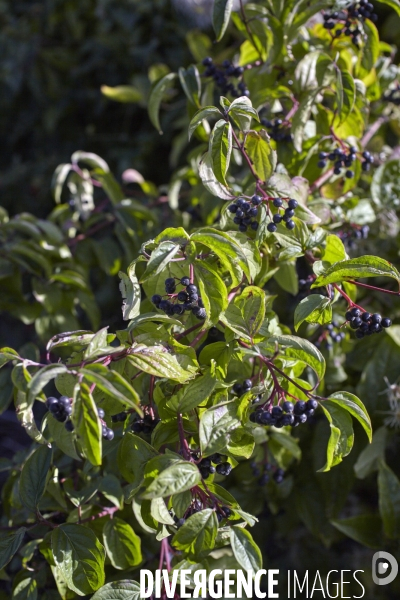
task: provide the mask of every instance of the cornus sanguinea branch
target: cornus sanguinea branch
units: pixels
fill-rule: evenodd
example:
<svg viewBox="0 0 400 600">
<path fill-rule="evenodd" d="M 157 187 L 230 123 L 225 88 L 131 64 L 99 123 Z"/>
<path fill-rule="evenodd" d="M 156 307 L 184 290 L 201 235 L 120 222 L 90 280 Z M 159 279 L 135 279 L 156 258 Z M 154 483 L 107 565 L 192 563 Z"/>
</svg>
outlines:
<svg viewBox="0 0 400 600">
<path fill-rule="evenodd" d="M 172 72 L 152 68 L 148 118 L 161 133 L 165 109 L 169 110 L 164 136 L 174 154 L 156 175 L 162 178 L 172 163 L 180 165 L 159 188 L 132 168 L 122 178 L 138 186 L 134 199 L 126 193 L 101 157 L 81 151 L 56 171 L 54 182 L 56 209 L 48 220 L 24 214 L 14 218 L 0 212 L 2 310 L 19 323 L 10 339 L 24 338 L 24 347 L 0 349 L 0 406 L 14 399 L 17 417 L 33 444 L 0 465 L 7 478 L 2 493 L 4 511 L 0 527 L 11 535 L 1 542 L 0 563 L 6 586 L 22 559 L 23 568 L 6 591 L 17 596 L 46 584 L 46 594 L 93 596 L 93 600 L 140 595 L 137 582 L 125 579 L 142 567 L 165 570 L 173 578 L 180 569 L 209 570 L 215 562 L 225 573 L 233 568 L 262 570 L 262 554 L 251 534 L 259 515 L 268 532 L 268 561 L 274 560 L 275 529 L 278 522 L 280 548 L 301 558 L 297 545 L 306 531 L 334 553 L 341 535 L 372 545 L 393 541 L 400 511 L 390 492 L 400 487 L 396 467 L 385 464 L 386 425 L 379 417 L 388 379 L 391 390 L 391 424 L 396 424 L 395 371 L 400 336 L 396 326 L 369 344 L 365 337 L 387 331 L 398 315 L 397 292 L 358 281 L 372 278 L 400 280 L 396 265 L 387 260 L 396 256 L 397 160 L 383 161 L 396 143 L 394 123 L 398 100 L 397 67 L 379 38 L 370 4 L 363 0 L 319 13 L 317 4 L 292 1 L 268 7 L 241 2 L 232 20 L 237 27 L 233 45 L 217 46 L 230 23 L 231 3 L 215 2 L 213 14 L 214 39 L 188 31 L 191 53 L 197 59 L 207 47 L 212 55 Z M 350 469 L 339 467 L 353 448 L 355 419 L 375 446 L 363 452 L 360 440 Z M 133 86 L 104 87 L 107 97 L 125 101 L 140 94 Z M 371 486 L 371 515 L 364 514 L 364 486 Z M 348 489 L 357 517 L 344 519 Z M 123 315 L 115 315 L 118 273 Z M 354 487 L 354 472 L 358 479 L 379 473 Z M 159 596 L 166 599 L 169 585 L 162 583 Z M 338 479 L 323 473 L 337 467 Z M 187 124 L 191 146 L 185 150 Z"/>
</svg>

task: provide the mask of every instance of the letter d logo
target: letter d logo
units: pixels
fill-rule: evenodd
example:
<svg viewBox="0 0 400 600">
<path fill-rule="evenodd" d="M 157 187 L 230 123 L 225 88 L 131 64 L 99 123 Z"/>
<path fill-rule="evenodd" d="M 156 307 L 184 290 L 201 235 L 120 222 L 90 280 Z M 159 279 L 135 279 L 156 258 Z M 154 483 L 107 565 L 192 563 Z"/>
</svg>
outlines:
<svg viewBox="0 0 400 600">
<path fill-rule="evenodd" d="M 377 585 L 386 585 L 394 581 L 398 573 L 398 565 L 397 561 L 394 556 L 384 551 L 380 551 L 375 553 L 372 560 L 372 574 L 373 582 Z"/>
</svg>

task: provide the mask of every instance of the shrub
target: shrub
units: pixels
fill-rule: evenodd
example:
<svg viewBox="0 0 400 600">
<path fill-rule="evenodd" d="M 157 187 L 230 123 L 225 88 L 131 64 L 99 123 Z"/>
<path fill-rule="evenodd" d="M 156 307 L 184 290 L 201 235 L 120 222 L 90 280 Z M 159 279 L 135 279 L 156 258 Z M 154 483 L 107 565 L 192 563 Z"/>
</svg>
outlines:
<svg viewBox="0 0 400 600">
<path fill-rule="evenodd" d="M 160 132 L 164 108 L 179 94 L 187 97 L 187 118 L 178 118 L 176 144 L 186 148 L 181 131 L 189 130 L 188 162 L 172 174 L 167 193 L 130 168 L 119 184 L 102 157 L 79 151 L 55 172 L 53 190 L 57 206 L 46 221 L 24 213 L 9 220 L 4 210 L 1 227 L 3 295 L 0 307 L 25 324 L 34 324 L 39 347 L 2 348 L 3 408 L 13 396 L 19 421 L 36 444 L 3 465 L 10 472 L 4 488 L 3 525 L 9 532 L 2 542 L 1 562 L 14 576 L 14 593 L 59 595 L 63 598 L 96 593 L 95 598 L 123 597 L 126 589 L 139 598 L 137 582 L 139 568 L 195 569 L 260 568 L 270 549 L 262 531 L 290 546 L 290 531 L 305 539 L 304 526 L 317 539 L 307 542 L 311 548 L 337 547 L 344 535 L 368 547 L 390 547 L 399 536 L 399 468 L 391 449 L 391 427 L 398 426 L 400 331 L 397 321 L 400 274 L 396 268 L 399 198 L 397 145 L 399 89 L 393 48 L 380 41 L 370 3 L 342 4 L 296 2 L 248 4 L 231 13 L 231 2 L 215 0 L 213 18 L 216 40 L 221 40 L 231 19 L 236 27 L 235 42 L 210 56 L 206 35 L 194 35 L 190 41 L 198 62 L 162 76 L 153 83 L 148 106 L 150 120 Z M 358 483 L 377 471 L 379 502 L 366 503 L 363 484 L 376 494 L 374 479 Z M 123 319 L 114 316 L 115 279 L 119 274 Z M 115 100 L 127 100 L 128 87 L 107 90 Z M 38 404 L 46 408 L 42 419 L 35 419 Z M 289 569 L 297 562 L 294 556 L 285 559 Z M 395 2 L 386 2 L 400 13 Z"/>
</svg>

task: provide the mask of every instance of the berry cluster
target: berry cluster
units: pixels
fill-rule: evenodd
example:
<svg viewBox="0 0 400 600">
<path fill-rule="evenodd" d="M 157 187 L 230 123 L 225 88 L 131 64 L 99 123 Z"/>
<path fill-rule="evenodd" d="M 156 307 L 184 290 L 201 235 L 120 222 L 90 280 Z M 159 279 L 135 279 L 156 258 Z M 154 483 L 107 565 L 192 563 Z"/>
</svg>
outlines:
<svg viewBox="0 0 400 600">
<path fill-rule="evenodd" d="M 250 464 L 254 477 L 258 479 L 258 485 L 262 486 L 266 485 L 271 479 L 271 472 L 274 470 L 272 477 L 274 481 L 278 484 L 282 483 L 285 473 L 282 468 L 274 467 L 270 462 L 263 463 L 262 468 L 263 472 L 262 474 L 260 468 L 254 460 Z"/>
<path fill-rule="evenodd" d="M 146 414 L 143 418 L 137 417 L 132 424 L 131 428 L 134 433 L 138 433 L 151 434 L 157 425 L 160 421 L 160 419 L 156 418 L 149 414 Z"/>
<path fill-rule="evenodd" d="M 252 387 L 252 383 L 251 379 L 245 379 L 243 383 L 237 382 L 233 385 L 232 390 L 232 392 L 239 396 L 249 391 Z"/>
<path fill-rule="evenodd" d="M 368 238 L 369 231 L 370 229 L 368 225 L 359 226 L 355 225 L 348 228 L 349 229 L 343 230 L 338 232 L 338 236 L 344 243 L 349 248 L 354 247 L 357 240 L 366 239 Z"/>
<path fill-rule="evenodd" d="M 116 423 L 119 422 L 124 422 L 126 419 L 128 415 L 128 413 L 124 411 L 125 412 L 122 412 L 112 416 L 111 418 L 112 422 Z"/>
<path fill-rule="evenodd" d="M 332 343 L 341 343 L 343 339 L 344 339 L 346 335 L 344 331 L 340 331 L 339 324 L 335 321 L 331 322 L 333 323 L 328 324 L 326 328 L 327 332 L 323 331 L 322 335 L 320 337 L 315 343 L 315 347 L 320 347 L 322 341 L 326 341 L 326 349 L 328 350 L 332 349 Z"/>
<path fill-rule="evenodd" d="M 279 428 L 286 426 L 290 426 L 295 427 L 307 421 L 308 417 L 313 415 L 318 405 L 317 400 L 311 399 L 306 402 L 299 399 L 294 405 L 291 401 L 286 401 L 280 406 L 273 406 L 271 410 L 267 410 L 260 407 L 250 415 L 250 421 L 259 425 L 272 426 Z"/>
<path fill-rule="evenodd" d="M 376 23 L 378 18 L 374 12 L 374 5 L 364 0 L 360 0 L 351 5 L 345 10 L 336 11 L 331 13 L 326 13 L 323 15 L 324 23 L 324 28 L 331 31 L 335 29 L 336 25 L 340 25 L 334 32 L 334 37 L 339 37 L 343 35 L 351 37 L 353 44 L 358 47 L 360 39 L 361 31 L 358 25 L 358 20 L 362 20 L 369 19 Z"/>
<path fill-rule="evenodd" d="M 239 198 L 233 203 L 228 206 L 228 211 L 234 215 L 233 220 L 239 227 L 239 231 L 246 232 L 249 225 L 253 230 L 257 230 L 258 226 L 258 222 L 253 218 L 257 217 L 258 211 L 258 206 L 262 203 L 262 198 L 258 195 L 253 195 L 249 203 L 243 198 Z"/>
<path fill-rule="evenodd" d="M 209 458 L 205 458 L 200 461 L 198 465 L 201 475 L 203 479 L 207 479 L 209 475 L 217 473 L 225 476 L 229 475 L 232 469 L 232 465 L 226 461 L 226 457 L 216 453 Z M 212 465 L 216 465 L 216 467 Z"/>
<path fill-rule="evenodd" d="M 228 60 L 224 60 L 222 64 L 222 68 L 215 65 L 211 57 L 207 57 L 201 62 L 206 68 L 204 75 L 207 77 L 212 77 L 216 85 L 224 95 L 230 93 L 232 97 L 248 96 L 250 95 L 246 85 L 242 78 L 244 70 L 243 67 L 238 66 L 234 66 L 232 62 Z M 229 80 L 233 78 L 241 80 L 239 82 L 236 89 L 235 85 Z"/>
<path fill-rule="evenodd" d="M 268 223 L 267 229 L 270 233 L 274 233 L 277 229 L 277 225 L 283 221 L 287 229 L 291 230 L 295 228 L 295 223 L 292 219 L 295 213 L 295 209 L 297 208 L 298 204 L 297 200 L 293 199 L 287 199 L 287 207 L 284 211 L 284 213 L 282 216 L 279 212 L 273 215 L 272 222 Z M 279 210 L 283 209 L 283 200 L 280 198 L 273 198 L 273 205 Z"/>
<path fill-rule="evenodd" d="M 179 279 L 171 277 L 165 280 L 165 288 L 167 295 L 176 302 L 172 302 L 168 299 L 164 299 L 161 295 L 157 294 L 152 296 L 151 301 L 158 309 L 163 311 L 168 315 L 182 315 L 186 311 L 191 311 L 194 316 L 201 320 L 206 318 L 206 311 L 202 299 L 198 294 L 198 289 L 196 285 L 190 283 L 190 278 L 186 276 Z M 186 288 L 175 294 L 176 288 L 176 281 Z"/>
<path fill-rule="evenodd" d="M 66 396 L 61 396 L 60 398 L 48 397 L 46 402 L 46 406 L 49 411 L 57 421 L 62 422 L 66 422 L 69 418 L 72 412 L 71 399 Z M 71 423 L 72 429 L 68 425 L 67 430 L 72 431 L 73 427 L 72 422 L 68 421 Z"/>
<path fill-rule="evenodd" d="M 346 168 L 345 175 L 348 178 L 354 178 L 354 171 L 350 168 L 355 160 L 357 159 L 357 148 L 351 146 L 345 150 L 337 148 L 331 152 L 319 152 L 319 158 L 318 167 L 322 169 L 326 167 L 328 160 L 333 162 L 334 170 L 334 175 L 340 175 L 344 167 Z"/>
<path fill-rule="evenodd" d="M 363 171 L 367 172 L 370 171 L 371 165 L 374 161 L 374 158 L 369 151 L 363 151 L 362 154 L 363 159 L 361 166 Z"/>
<path fill-rule="evenodd" d="M 391 318 L 384 318 L 378 313 L 372 314 L 357 307 L 352 307 L 345 315 L 346 319 L 349 323 L 351 328 L 355 330 L 357 339 L 361 339 L 367 335 L 369 335 L 382 332 L 384 328 L 389 328 L 392 324 Z"/>
<path fill-rule="evenodd" d="M 277 142 L 290 142 L 294 139 L 290 131 L 290 123 L 286 122 L 281 119 L 270 120 L 262 118 L 260 123 L 268 130 L 270 138 Z"/>
<path fill-rule="evenodd" d="M 74 431 L 74 426 L 70 418 L 72 411 L 72 399 L 66 396 L 61 396 L 60 398 L 50 397 L 47 398 L 46 405 L 49 411 L 57 421 L 65 423 L 65 429 L 70 432 Z M 102 422 L 102 436 L 106 439 L 110 441 L 114 438 L 114 431 L 106 426 L 103 420 L 105 416 L 103 408 L 97 407 L 97 413 Z"/>
</svg>

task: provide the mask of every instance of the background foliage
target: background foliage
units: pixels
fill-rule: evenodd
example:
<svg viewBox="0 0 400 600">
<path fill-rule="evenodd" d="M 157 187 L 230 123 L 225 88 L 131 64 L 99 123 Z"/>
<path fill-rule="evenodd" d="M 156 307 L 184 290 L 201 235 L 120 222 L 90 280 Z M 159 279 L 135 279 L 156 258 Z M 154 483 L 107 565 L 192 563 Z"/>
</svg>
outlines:
<svg viewBox="0 0 400 600">
<path fill-rule="evenodd" d="M 149 91 L 163 76 L 194 63 L 203 74 L 202 59 L 211 54 L 217 64 L 232 58 L 244 65 L 260 59 L 237 12 L 220 44 L 213 46 L 214 34 L 203 17 L 189 29 L 178 8 L 167 2 L 103 2 L 14 3 L 2 5 L 2 128 L 11 131 L 2 149 L 1 278 L 2 342 L 33 363 L 45 363 L 47 340 L 65 331 L 109 329 L 110 333 L 126 328 L 123 317 L 137 317 L 129 286 L 136 281 L 128 267 L 148 239 L 157 239 L 144 250 L 151 254 L 163 240 L 155 237 L 167 226 L 182 226 L 192 233 L 202 224 L 233 232 L 231 240 L 244 245 L 225 208 L 218 223 L 225 182 L 237 195 L 256 192 L 243 159 L 233 150 L 230 170 L 227 175 L 217 152 L 213 168 L 216 179 L 204 187 L 199 166 L 210 132 L 203 121 L 187 146 L 187 128 L 199 105 L 219 105 L 220 90 L 203 84 L 204 95 L 198 100 L 192 71 L 172 80 L 163 94 L 153 94 L 148 118 Z M 321 328 L 301 323 L 294 310 L 309 295 L 307 285 L 299 286 L 313 272 L 304 256 L 314 248 L 327 263 L 343 259 L 341 244 L 327 248 L 326 234 L 340 234 L 350 258 L 374 254 L 398 265 L 399 155 L 399 107 L 386 99 L 397 83 L 396 49 L 378 41 L 373 25 L 359 52 L 348 40 L 331 47 L 329 35 L 316 18 L 303 30 L 300 21 L 293 30 L 292 54 L 279 53 L 280 27 L 271 19 L 268 31 L 255 28 L 251 35 L 260 41 L 267 68 L 249 70 L 245 78 L 253 105 L 265 120 L 290 113 L 292 105 L 287 82 L 295 80 L 293 95 L 302 108 L 290 118 L 295 147 L 285 142 L 264 146 L 254 134 L 255 148 L 246 147 L 261 180 L 269 179 L 273 168 L 271 149 L 277 151 L 278 171 L 266 192 L 285 197 L 285 176 L 306 178 L 313 187 L 307 203 L 310 213 L 296 213 L 309 227 L 299 225 L 293 235 L 279 229 L 279 253 L 264 226 L 249 237 L 262 245 L 265 258 L 256 283 L 275 299 L 266 312 L 278 335 L 294 333 L 293 322 L 298 320 L 300 337 L 317 342 L 326 362 L 326 376 L 319 392 L 325 396 L 342 389 L 359 395 L 373 420 L 374 442 L 368 447 L 360 425 L 354 420 L 355 444 L 350 455 L 328 473 L 316 473 L 325 460 L 329 426 L 321 411 L 291 436 L 275 431 L 267 443 L 273 462 L 289 472 L 282 484 L 259 485 L 266 444 L 261 436 L 250 460 L 241 459 L 227 479 L 217 476 L 246 513 L 256 514 L 260 521 L 250 530 L 268 568 L 293 569 L 367 568 L 374 548 L 386 548 L 398 557 L 399 490 L 398 447 L 398 370 L 400 347 L 398 298 L 360 287 L 357 302 L 396 321 L 387 333 L 358 341 L 347 331 L 341 342 L 329 343 L 326 312 L 320 320 Z M 61 555 L 78 519 L 84 520 L 87 540 L 78 543 L 92 547 L 99 566 L 107 552 L 106 580 L 137 579 L 138 566 L 156 567 L 161 543 L 154 540 L 154 514 L 165 530 L 171 524 L 161 502 L 144 519 L 140 507 L 122 503 L 122 482 L 126 499 L 137 482 L 115 457 L 118 444 L 127 446 L 133 434 L 121 435 L 135 420 L 132 412 L 105 453 L 102 471 L 90 434 L 78 430 L 78 447 L 71 446 L 71 436 L 52 418 L 42 433 L 55 439 L 61 436 L 50 481 L 37 480 L 36 474 L 47 473 L 51 458 L 46 446 L 23 448 L 1 464 L 4 473 L 2 527 L 28 526 L 13 536 L 13 552 L 21 548 L 2 573 L 5 594 L 68 598 L 93 592 L 105 582 L 100 566 L 91 588 L 63 569 Z M 335 135 L 372 153 L 376 161 L 370 173 L 363 173 L 358 159 L 355 178 L 319 181 L 318 152 L 335 145 L 327 116 L 339 108 L 344 122 L 336 126 Z M 36 369 L 24 369 L 7 366 L 0 371 L 1 407 L 6 410 L 14 394 L 23 426 L 38 441 L 42 441 L 23 399 Z M 123 391 L 111 378 L 108 385 L 123 394 L 123 405 L 104 402 L 107 415 L 148 400 L 149 376 Z M 359 81 L 356 100 L 335 74 L 319 98 L 330 65 L 327 56 Z M 390 6 L 378 4 L 380 39 L 395 41 L 394 13 Z M 233 329 L 232 340 L 209 312 L 213 326 L 196 350 L 206 351 L 206 344 L 245 339 Z M 86 419 L 94 419 L 90 385 L 100 381 L 95 369 L 79 392 Z M 59 370 L 44 378 L 46 395 L 72 392 Z M 148 299 L 162 288 L 147 283 L 143 264 L 137 267 L 144 289 L 141 314 L 155 311 Z M 140 334 L 162 342 L 170 338 L 169 324 L 141 326 Z M 109 344 L 115 353 L 116 342 L 103 331 L 85 354 L 87 359 Z M 42 515 L 54 524 L 70 523 L 52 532 L 54 560 L 50 552 L 48 527 L 44 521 L 34 525 L 38 501 Z M 307 192 L 301 179 L 292 182 L 286 193 L 306 205 Z M 238 371 L 237 360 L 229 369 L 221 358 L 218 378 L 233 383 Z M 44 411 L 41 383 L 31 397 L 39 425 Z M 210 566 L 233 564 L 233 556 L 223 551 L 208 558 Z M 343 323 L 346 304 L 334 297 L 333 320 Z M 125 316 L 121 312 L 117 273 L 125 274 Z M 146 434 L 139 454 L 148 460 L 152 455 Z M 312 63 L 315 50 L 324 54 L 314 77 Z M 165 439 L 174 448 L 177 432 L 175 422 Z M 252 375 L 247 361 L 238 369 L 242 378 Z M 203 557 L 178 544 L 176 548 L 201 561 Z M 354 234 L 366 225 L 371 229 L 366 239 Z M 396 289 L 385 279 L 374 279 L 376 285 Z M 61 348 L 57 351 L 65 363 L 70 351 Z M 79 443 L 83 446 L 87 461 L 79 461 Z M 113 102 L 125 93 L 132 102 Z M 348 283 L 344 290 L 354 299 L 354 289 Z M 50 176 L 61 162 L 55 176 L 50 195 Z M 107 393 L 103 387 L 95 399 L 98 403 Z M 382 599 L 399 592 L 384 589 Z M 316 382 L 308 370 L 303 381 Z M 153 125 L 162 122 L 162 137 Z M 253 132 L 264 128 L 253 120 Z M 58 374 L 57 392 L 51 381 Z M 391 408 L 391 422 L 383 413 Z M 284 78 L 276 76 L 284 66 Z"/>
</svg>

